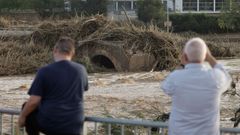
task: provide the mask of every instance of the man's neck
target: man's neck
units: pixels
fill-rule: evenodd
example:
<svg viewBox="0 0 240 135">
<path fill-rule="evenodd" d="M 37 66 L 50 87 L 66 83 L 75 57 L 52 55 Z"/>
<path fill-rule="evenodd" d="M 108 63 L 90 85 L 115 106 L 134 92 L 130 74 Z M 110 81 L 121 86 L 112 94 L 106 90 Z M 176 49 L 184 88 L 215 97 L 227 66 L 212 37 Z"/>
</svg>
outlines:
<svg viewBox="0 0 240 135">
<path fill-rule="evenodd" d="M 205 62 L 201 61 L 193 61 L 191 62 L 187 63 L 189 64 L 203 64 Z"/>
<path fill-rule="evenodd" d="M 57 62 L 65 60 L 70 61 L 71 61 L 71 58 L 69 57 L 58 57 L 54 59 L 56 63 Z"/>
</svg>

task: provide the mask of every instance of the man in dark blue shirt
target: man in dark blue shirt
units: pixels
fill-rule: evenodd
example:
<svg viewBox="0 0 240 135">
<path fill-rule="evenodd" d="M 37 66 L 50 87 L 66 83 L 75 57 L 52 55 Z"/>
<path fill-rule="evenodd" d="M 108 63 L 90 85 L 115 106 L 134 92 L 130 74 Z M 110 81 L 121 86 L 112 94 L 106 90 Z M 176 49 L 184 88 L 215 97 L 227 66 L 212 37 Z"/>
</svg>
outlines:
<svg viewBox="0 0 240 135">
<path fill-rule="evenodd" d="M 28 93 L 30 97 L 28 101 L 25 105 L 20 115 L 19 120 L 19 126 L 22 127 L 26 126 L 27 133 L 33 135 L 39 134 L 39 130 L 40 131 L 48 135 L 80 135 L 82 132 L 84 120 L 83 101 L 83 95 L 84 91 L 88 90 L 88 84 L 87 73 L 83 65 L 70 61 L 75 52 L 74 46 L 74 42 L 72 39 L 64 37 L 59 40 L 55 45 L 53 53 L 55 62 L 54 63 L 42 68 L 38 71 L 37 75 Z M 32 118 L 27 117 L 35 117 L 36 121 L 37 122 L 33 122 Z"/>
</svg>

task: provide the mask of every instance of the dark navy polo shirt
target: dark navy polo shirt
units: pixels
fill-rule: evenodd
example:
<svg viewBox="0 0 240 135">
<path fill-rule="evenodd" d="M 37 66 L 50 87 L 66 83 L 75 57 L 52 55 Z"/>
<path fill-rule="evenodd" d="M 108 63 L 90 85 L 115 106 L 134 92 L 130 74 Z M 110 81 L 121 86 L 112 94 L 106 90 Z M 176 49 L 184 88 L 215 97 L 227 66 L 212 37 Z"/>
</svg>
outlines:
<svg viewBox="0 0 240 135">
<path fill-rule="evenodd" d="M 84 91 L 88 90 L 88 82 L 86 69 L 80 64 L 70 61 L 65 60 L 56 62 L 40 69 L 37 74 L 36 78 L 33 82 L 28 94 L 31 95 L 41 96 L 42 98 L 41 102 L 39 106 L 39 110 L 37 118 L 40 128 L 46 131 L 51 133 L 72 134 L 79 134 L 82 129 L 83 121 L 84 123 L 83 100 L 83 95 Z"/>
</svg>

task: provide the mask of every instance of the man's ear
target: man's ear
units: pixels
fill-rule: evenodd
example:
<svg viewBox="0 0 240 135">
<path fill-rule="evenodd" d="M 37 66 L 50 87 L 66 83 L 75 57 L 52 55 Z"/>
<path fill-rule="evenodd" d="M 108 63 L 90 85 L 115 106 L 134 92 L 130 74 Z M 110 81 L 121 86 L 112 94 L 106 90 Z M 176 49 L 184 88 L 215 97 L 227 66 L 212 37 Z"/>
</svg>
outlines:
<svg viewBox="0 0 240 135">
<path fill-rule="evenodd" d="M 186 54 L 184 52 L 181 57 L 181 64 L 186 65 L 188 63 L 188 59 Z"/>
<path fill-rule="evenodd" d="M 188 57 L 184 52 L 184 57 L 187 64 L 188 62 Z"/>
</svg>

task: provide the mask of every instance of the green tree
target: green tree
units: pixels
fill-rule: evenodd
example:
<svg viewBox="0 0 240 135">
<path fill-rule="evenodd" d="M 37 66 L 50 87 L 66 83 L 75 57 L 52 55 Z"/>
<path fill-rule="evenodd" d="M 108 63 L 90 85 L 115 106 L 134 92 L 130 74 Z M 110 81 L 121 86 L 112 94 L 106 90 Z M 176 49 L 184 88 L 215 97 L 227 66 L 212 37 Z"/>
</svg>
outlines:
<svg viewBox="0 0 240 135">
<path fill-rule="evenodd" d="M 64 1 L 62 0 L 31 0 L 33 1 L 33 5 L 34 9 L 39 10 L 45 10 L 47 9 L 51 11 L 55 8 L 64 8 Z"/>
<path fill-rule="evenodd" d="M 10 9 L 19 9 L 21 1 L 22 0 L 0 0 L 0 8 L 3 9 L 3 8 Z"/>
<path fill-rule="evenodd" d="M 80 11 L 80 12 L 84 10 L 86 5 L 86 1 L 72 0 L 71 1 L 71 6 L 73 10 Z"/>
<path fill-rule="evenodd" d="M 0 0 L 0 9 L 6 8 L 9 9 L 30 9 L 43 10 L 47 9 L 52 10 L 55 8 L 63 8 L 64 6 L 64 0 Z"/>
<path fill-rule="evenodd" d="M 83 12 L 87 15 L 100 14 L 106 14 L 107 12 L 107 10 L 108 0 L 88 0 L 84 1 L 80 0 L 71 0 L 72 9 L 75 13 L 75 11 L 79 12 Z"/>
<path fill-rule="evenodd" d="M 52 15 L 54 13 L 54 9 L 63 9 L 64 7 L 64 0 L 32 0 L 33 5 L 32 3 L 32 5 L 34 10 L 40 14 L 40 16 L 44 17 Z"/>
<path fill-rule="evenodd" d="M 21 2 L 19 4 L 19 8 L 22 9 L 33 9 L 33 0 L 21 0 Z"/>
<path fill-rule="evenodd" d="M 224 7 L 223 8 L 222 12 L 218 20 L 218 24 L 221 29 L 224 29 L 228 31 L 236 31 L 240 30 L 240 22 L 239 24 L 240 18 L 240 2 L 236 3 L 238 2 L 235 0 L 227 0 Z"/>
<path fill-rule="evenodd" d="M 97 13 L 102 14 L 106 14 L 107 12 L 107 10 L 108 0 L 87 0 L 86 7 L 85 5 L 85 10 L 88 14 L 92 15 L 90 14 L 99 14 Z"/>
<path fill-rule="evenodd" d="M 51 15 L 54 11 L 54 9 L 64 9 L 64 0 L 0 0 L 0 9 L 33 9 L 39 13 L 41 14 L 39 15 L 46 16 Z M 98 14 L 96 13 L 102 14 L 106 14 L 107 12 L 107 10 L 108 0 L 88 0 L 84 1 L 80 0 L 70 0 L 71 2 L 72 8 L 75 13 L 75 10 L 79 12 L 86 11 L 84 12 L 88 14 L 86 15 Z"/>
<path fill-rule="evenodd" d="M 165 15 L 164 8 L 162 1 L 163 0 L 139 0 L 137 3 L 137 13 L 139 20 L 140 20 L 147 23 L 148 22 L 154 21 L 155 22 L 159 22 L 157 23 L 162 22 L 160 23 L 164 22 Z"/>
</svg>

